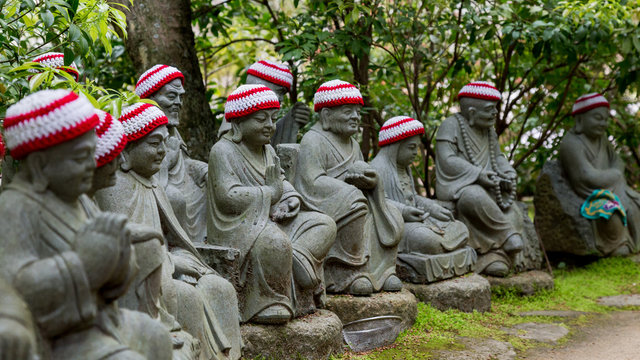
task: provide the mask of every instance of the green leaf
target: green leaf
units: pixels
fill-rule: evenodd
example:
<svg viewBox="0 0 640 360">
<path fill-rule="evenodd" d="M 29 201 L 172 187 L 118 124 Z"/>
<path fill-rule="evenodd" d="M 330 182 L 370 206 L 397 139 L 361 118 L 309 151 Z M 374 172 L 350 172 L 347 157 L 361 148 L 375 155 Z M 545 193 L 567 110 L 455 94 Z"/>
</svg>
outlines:
<svg viewBox="0 0 640 360">
<path fill-rule="evenodd" d="M 78 26 L 77 26 L 74 24 L 70 24 L 69 27 L 69 41 L 71 42 L 75 42 L 79 39 L 80 39 L 82 35 L 81 31 Z"/>
<path fill-rule="evenodd" d="M 45 11 L 41 13 L 41 18 L 43 22 L 43 24 L 47 29 L 50 28 L 54 21 L 54 17 L 52 13 L 48 10 Z"/>
<path fill-rule="evenodd" d="M 34 92 L 43 82 L 49 75 L 50 73 L 47 71 L 34 75 L 29 81 L 29 88 L 31 92 Z"/>
<path fill-rule="evenodd" d="M 71 48 L 65 48 L 64 51 L 64 66 L 70 66 L 73 61 L 75 57 L 75 56 Z"/>
<path fill-rule="evenodd" d="M 71 20 L 74 17 L 77 11 L 79 4 L 79 0 L 67 0 L 67 1 L 69 5 Z"/>
</svg>

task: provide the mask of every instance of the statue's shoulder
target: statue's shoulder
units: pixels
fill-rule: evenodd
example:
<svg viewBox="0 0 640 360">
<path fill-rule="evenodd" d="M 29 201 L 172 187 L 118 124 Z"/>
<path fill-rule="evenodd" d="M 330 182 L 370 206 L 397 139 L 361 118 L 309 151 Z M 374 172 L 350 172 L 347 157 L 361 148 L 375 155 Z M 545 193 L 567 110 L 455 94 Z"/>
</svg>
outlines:
<svg viewBox="0 0 640 360">
<path fill-rule="evenodd" d="M 436 136 L 436 140 L 455 141 L 457 138 L 459 131 L 459 126 L 458 122 L 457 115 L 453 115 L 446 118 L 441 124 L 438 129 Z"/>
</svg>

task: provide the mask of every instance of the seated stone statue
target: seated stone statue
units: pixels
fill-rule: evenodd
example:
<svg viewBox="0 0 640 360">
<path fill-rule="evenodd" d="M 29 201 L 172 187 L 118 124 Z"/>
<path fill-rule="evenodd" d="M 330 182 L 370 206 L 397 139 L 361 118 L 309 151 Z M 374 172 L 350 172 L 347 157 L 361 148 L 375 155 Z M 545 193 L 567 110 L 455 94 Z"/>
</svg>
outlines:
<svg viewBox="0 0 640 360">
<path fill-rule="evenodd" d="M 0 231 L 3 235 L 0 245 L 0 272 L 27 304 L 37 326 L 45 359 L 145 359 L 152 355 L 164 360 L 170 358 L 170 347 L 166 347 L 169 337 L 163 327 L 153 327 L 153 320 L 141 313 L 120 311 L 115 302 L 127 289 L 136 272 L 135 258 L 131 256 L 131 245 L 125 217 L 119 214 L 103 213 L 92 215 L 89 208 L 90 201 L 85 194 L 91 187 L 93 173 L 96 165 L 94 157 L 96 142 L 95 128 L 99 119 L 89 101 L 68 90 L 43 90 L 26 97 L 8 109 L 4 123 L 6 140 L 12 156 L 21 161 L 20 170 L 0 196 Z M 127 345 L 142 338 L 157 352 L 142 353 Z"/>
<path fill-rule="evenodd" d="M 238 318 L 237 298 L 234 288 L 230 283 L 219 276 L 205 264 L 177 220 L 162 187 L 158 186 L 153 177 L 160 169 L 166 153 L 164 144 L 168 134 L 167 126 L 168 120 L 159 108 L 145 103 L 138 103 L 124 109 L 120 118 L 125 130 L 128 142 L 122 154 L 123 162 L 116 174 L 116 185 L 97 191 L 95 197 L 101 209 L 125 214 L 132 223 L 149 226 L 164 235 L 166 248 L 168 256 L 162 265 L 162 307 L 175 318 L 184 329 L 200 341 L 201 351 L 201 359 L 222 358 L 240 358 L 241 342 Z"/>
<path fill-rule="evenodd" d="M 558 155 L 559 171 L 551 172 L 546 163 L 542 176 L 553 176 L 555 188 L 549 189 L 563 206 L 563 213 L 555 216 L 553 231 L 549 231 L 549 226 L 540 225 L 541 237 L 549 251 L 559 251 L 583 255 L 625 255 L 639 251 L 640 242 L 640 194 L 629 187 L 624 176 L 624 164 L 607 138 L 606 131 L 610 117 L 608 101 L 597 92 L 580 96 L 573 106 L 572 114 L 575 119 L 575 126 L 566 133 L 560 144 Z M 599 213 L 607 216 L 590 219 L 580 213 L 583 205 L 594 191 L 608 190 L 618 198 L 612 202 L 618 207 L 622 207 L 623 211 L 607 212 L 605 208 L 596 209 Z M 536 212 L 542 217 L 546 216 L 540 212 L 551 212 L 550 203 L 539 201 L 539 191 L 536 195 Z M 559 191 L 559 181 L 566 182 L 570 189 Z M 571 221 L 562 221 L 562 226 L 558 226 L 558 221 L 566 217 Z M 560 236 L 553 233 L 563 233 L 567 231 L 571 233 Z"/>
<path fill-rule="evenodd" d="M 35 333 L 33 322 L 27 306 L 16 291 L 0 277 L 0 360 L 32 360 L 37 353 Z"/>
<path fill-rule="evenodd" d="M 280 106 L 276 94 L 267 87 L 260 85 L 242 85 L 230 95 L 225 106 L 225 117 L 233 126 L 211 149 L 209 161 L 209 205 L 208 238 L 216 244 L 240 249 L 241 255 L 241 268 L 239 292 L 242 321 L 272 324 L 285 323 L 296 314 L 303 315 L 324 304 L 323 261 L 335 239 L 335 223 L 327 216 L 309 208 L 289 182 L 285 181 L 280 167 L 279 160 L 269 142 L 274 130 L 273 120 Z"/>
<path fill-rule="evenodd" d="M 501 153 L 496 133 L 493 128 L 498 111 L 496 106 L 501 99 L 501 93 L 492 85 L 485 82 L 472 82 L 462 88 L 458 95 L 461 112 L 444 120 L 436 136 L 436 195 L 439 200 L 455 202 L 457 217 L 468 227 L 470 234 L 469 244 L 479 254 L 475 272 L 496 276 L 506 276 L 512 267 L 515 255 L 524 248 L 524 243 L 523 212 L 516 203 L 516 172 Z"/>
<path fill-rule="evenodd" d="M 165 65 L 155 65 L 140 76 L 135 91 L 138 96 L 156 101 L 169 120 L 167 127 L 169 134 L 166 143 L 167 155 L 157 176 L 159 184 L 164 187 L 168 199 L 175 215 L 183 229 L 192 241 L 199 243 L 204 242 L 206 234 L 206 213 L 207 209 L 206 198 L 206 188 L 207 166 L 205 162 L 193 159 L 190 157 L 187 147 L 178 130 L 180 122 L 181 99 L 185 92 L 183 86 L 184 76 L 177 68 Z"/>
<path fill-rule="evenodd" d="M 265 60 L 261 60 L 251 65 L 247 71 L 246 84 L 254 84 L 266 86 L 276 94 L 280 103 L 283 104 L 284 96 L 290 91 L 294 80 L 293 75 L 286 64 L 283 64 Z M 311 111 L 307 105 L 301 102 L 296 102 L 290 110 L 281 118 L 275 124 L 276 128 L 273 136 L 270 141 L 272 146 L 275 147 L 280 144 L 297 143 L 297 138 L 299 129 L 309 122 Z M 231 129 L 231 123 L 225 120 L 221 125 L 218 132 L 218 137 L 220 138 Z"/>
<path fill-rule="evenodd" d="M 468 229 L 462 222 L 455 220 L 452 212 L 435 201 L 416 194 L 411 168 L 411 164 L 417 155 L 420 144 L 420 138 L 424 133 L 424 126 L 420 121 L 404 116 L 397 116 L 386 121 L 381 128 L 379 136 L 380 150 L 371 163 L 378 173 L 383 183 L 386 197 L 402 214 L 404 221 L 404 233 L 398 249 L 399 253 L 397 262 L 400 276 L 407 280 L 417 283 L 427 283 L 462 275 L 472 270 L 477 257 L 475 251 L 466 245 L 469 237 Z"/>
<path fill-rule="evenodd" d="M 337 224 L 337 235 L 335 243 L 325 260 L 325 278 L 328 292 L 368 295 L 375 291 L 400 291 L 402 285 L 395 273 L 398 242 L 402 239 L 403 223 L 401 215 L 397 209 L 387 204 L 384 194 L 384 189 L 376 170 L 364 161 L 359 145 L 353 137 L 359 130 L 360 110 L 363 105 L 362 95 L 355 86 L 340 80 L 332 80 L 321 85 L 314 96 L 314 108 L 320 119 L 302 139 L 295 177 L 294 186 L 306 202 L 331 217 Z"/>
</svg>

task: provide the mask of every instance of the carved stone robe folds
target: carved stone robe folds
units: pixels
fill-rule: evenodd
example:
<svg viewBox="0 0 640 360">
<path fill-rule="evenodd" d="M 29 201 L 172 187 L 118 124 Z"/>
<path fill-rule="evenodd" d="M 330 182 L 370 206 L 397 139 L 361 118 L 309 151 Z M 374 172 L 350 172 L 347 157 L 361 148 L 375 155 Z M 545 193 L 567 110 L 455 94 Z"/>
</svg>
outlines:
<svg viewBox="0 0 640 360">
<path fill-rule="evenodd" d="M 628 245 L 630 252 L 637 252 L 640 248 L 640 195 L 628 186 L 623 176 L 612 186 L 603 187 L 598 176 L 599 171 L 611 171 L 616 169 L 624 173 L 624 164 L 617 154 L 607 138 L 603 136 L 592 143 L 585 135 L 577 134 L 573 128 L 564 136 L 559 149 L 559 161 L 577 195 L 585 199 L 596 189 L 608 189 L 615 193 L 619 198 L 627 213 L 627 228 L 618 220 L 618 231 L 603 232 L 597 227 L 597 221 L 592 221 L 597 248 L 605 255 L 624 245 Z"/>
<path fill-rule="evenodd" d="M 281 305 L 289 309 L 293 315 L 297 312 L 292 290 L 292 260 L 299 259 L 312 267 L 311 271 L 321 280 L 323 279 L 322 263 L 335 238 L 335 224 L 328 216 L 312 211 L 301 211 L 292 219 L 279 223 L 274 222 L 270 217 L 272 208 L 271 194 L 265 186 L 265 171 L 267 166 L 277 163 L 276 154 L 271 146 L 264 146 L 264 162 L 257 164 L 252 163 L 241 148 L 231 140 L 228 133 L 212 147 L 209 160 L 209 207 L 208 235 L 209 243 L 240 249 L 241 270 L 239 289 L 242 322 L 247 322 L 262 310 L 274 305 Z M 283 194 L 274 207 L 292 197 L 301 197 L 282 176 L 284 189 Z M 302 201 L 302 210 L 308 210 Z M 316 291 L 322 292 L 321 283 Z"/>
<path fill-rule="evenodd" d="M 12 286 L 10 286 L 0 275 L 0 324 L 3 321 L 10 320 L 3 329 L 0 325 L 0 330 L 13 331 L 16 331 L 15 327 L 20 326 L 29 334 L 33 350 L 37 351 L 35 342 L 36 338 L 34 326 L 31 314 L 26 304 Z M 0 343 L 2 340 L 2 332 L 0 331 Z"/>
<path fill-rule="evenodd" d="M 163 264 L 163 280 L 162 287 L 163 295 L 162 300 L 164 309 L 174 316 L 187 332 L 200 340 L 202 351 L 201 359 L 224 359 L 228 353 L 230 358 L 239 358 L 241 345 L 238 320 L 237 299 L 233 286 L 227 281 L 213 272 L 201 259 L 197 251 L 177 220 L 163 190 L 152 180 L 141 177 L 133 171 L 124 172 L 118 169 L 116 185 L 97 192 L 95 196 L 102 209 L 122 213 L 128 216 L 130 222 L 149 226 L 163 233 L 167 241 L 168 256 Z M 197 280 L 189 276 L 180 275 L 174 272 L 174 262 L 177 256 L 208 272 Z"/>
<path fill-rule="evenodd" d="M 469 147 L 472 154 L 466 154 L 461 131 L 457 118 L 453 116 L 446 119 L 440 127 L 436 136 L 436 197 L 441 200 L 455 202 L 458 218 L 468 227 L 470 234 L 470 240 L 469 245 L 478 252 L 479 258 L 476 267 L 476 272 L 482 272 L 486 266 L 496 261 L 501 261 L 511 267 L 512 259 L 501 249 L 508 238 L 514 234 L 519 234 L 527 241 L 523 226 L 523 217 L 522 210 L 515 203 L 504 211 L 500 209 L 493 194 L 476 182 L 482 170 L 494 171 L 491 164 L 488 132 L 479 135 L 464 121 L 470 143 Z M 500 152 L 499 145 L 495 144 L 496 160 L 500 174 L 515 174 L 515 170 L 510 165 L 507 160 Z M 471 163 L 471 157 L 475 157 L 478 167 Z"/>
<path fill-rule="evenodd" d="M 345 182 L 345 176 L 354 163 L 364 160 L 357 142 L 351 137 L 351 152 L 341 153 L 318 123 L 302 138 L 296 171 L 294 186 L 308 203 L 331 217 L 336 223 L 338 231 L 335 243 L 325 261 L 325 276 L 328 292 L 345 292 L 354 280 L 361 277 L 369 278 L 375 291 L 379 291 L 390 276 L 394 275 L 398 244 L 402 238 L 403 224 L 401 214 L 392 206 L 388 206 L 380 178 L 377 186 L 373 190 L 363 191 Z"/>
</svg>

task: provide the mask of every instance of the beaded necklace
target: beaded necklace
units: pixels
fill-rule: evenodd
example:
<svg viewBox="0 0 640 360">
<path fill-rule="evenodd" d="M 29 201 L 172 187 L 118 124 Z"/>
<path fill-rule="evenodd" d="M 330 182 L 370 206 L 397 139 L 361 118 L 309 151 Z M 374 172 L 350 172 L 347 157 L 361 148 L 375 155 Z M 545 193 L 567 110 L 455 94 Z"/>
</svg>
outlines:
<svg viewBox="0 0 640 360">
<path fill-rule="evenodd" d="M 515 180 L 512 180 L 511 190 L 505 199 L 501 190 L 500 184 L 501 178 L 496 175 L 489 178 L 496 183 L 491 189 L 498 205 L 503 211 L 509 208 L 513 203 L 516 197 L 516 185 Z M 479 167 L 477 158 L 471 150 L 467 127 L 468 125 L 466 120 L 460 113 L 456 113 L 455 116 L 458 122 L 462 137 L 463 147 L 472 165 Z M 487 129 L 489 141 L 489 149 L 491 166 L 494 172 L 499 173 L 496 158 L 498 155 L 496 154 L 497 144 L 497 134 L 491 128 Z"/>
</svg>

